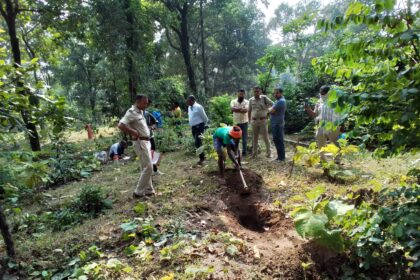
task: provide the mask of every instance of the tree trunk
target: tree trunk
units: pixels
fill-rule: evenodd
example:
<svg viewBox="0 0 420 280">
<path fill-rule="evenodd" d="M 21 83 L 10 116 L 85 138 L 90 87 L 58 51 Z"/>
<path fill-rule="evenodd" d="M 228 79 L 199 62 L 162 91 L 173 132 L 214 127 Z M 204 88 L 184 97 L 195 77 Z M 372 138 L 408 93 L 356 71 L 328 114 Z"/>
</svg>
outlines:
<svg viewBox="0 0 420 280">
<path fill-rule="evenodd" d="M 4 214 L 3 209 L 1 203 L 0 205 L 0 230 L 3 237 L 6 248 L 7 253 L 10 258 L 14 258 L 15 256 L 14 243 L 11 235 L 9 229 L 6 219 L 6 217 Z"/>
<path fill-rule="evenodd" d="M 19 69 L 21 66 L 21 53 L 19 45 L 19 41 L 17 37 L 16 30 L 16 17 L 19 11 L 18 6 L 18 0 L 14 0 L 14 5 L 11 0 L 4 0 L 6 7 L 5 11 L 2 4 L 0 11 L 7 24 L 14 64 L 15 69 Z M 29 138 L 30 144 L 32 151 L 40 151 L 41 149 L 39 137 L 36 126 L 31 120 L 30 113 L 26 110 L 22 110 L 21 113 L 22 118 L 27 130 L 29 131 Z M 27 89 L 24 89 L 24 85 L 23 81 L 19 78 L 16 83 L 17 88 L 19 89 L 19 93 L 23 94 L 29 97 L 30 105 L 34 105 L 36 98 L 31 97 Z"/>
<path fill-rule="evenodd" d="M 204 25 L 203 6 L 203 1 L 205 0 L 200 0 L 200 26 L 201 44 L 202 64 L 202 70 L 204 85 L 204 95 L 207 96 L 208 90 L 208 80 L 207 67 L 205 53 L 205 48 L 204 29 Z"/>
<path fill-rule="evenodd" d="M 135 64 L 133 56 L 137 48 L 137 42 L 134 31 L 135 29 L 135 24 L 134 15 L 131 6 L 130 0 L 124 0 L 124 6 L 126 18 L 128 24 L 126 40 L 126 63 L 128 78 L 128 88 L 130 96 L 130 101 L 134 103 L 135 97 L 137 94 L 137 80 L 135 68 Z"/>
<path fill-rule="evenodd" d="M 190 54 L 190 43 L 188 31 L 188 3 L 184 3 L 182 8 L 179 9 L 181 21 L 180 24 L 181 29 L 179 35 L 181 50 L 183 57 L 187 73 L 189 79 L 189 83 L 191 91 L 195 94 L 197 93 L 197 88 L 195 78 L 195 74 L 192 66 Z"/>
</svg>

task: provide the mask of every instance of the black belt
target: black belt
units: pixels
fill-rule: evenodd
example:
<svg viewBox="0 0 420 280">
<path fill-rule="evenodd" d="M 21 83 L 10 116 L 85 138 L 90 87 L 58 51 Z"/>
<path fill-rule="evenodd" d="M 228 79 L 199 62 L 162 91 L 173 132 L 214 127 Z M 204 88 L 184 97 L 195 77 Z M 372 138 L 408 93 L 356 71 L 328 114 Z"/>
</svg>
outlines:
<svg viewBox="0 0 420 280">
<path fill-rule="evenodd" d="M 150 141 L 150 138 L 148 137 L 138 137 L 137 140 Z"/>
<path fill-rule="evenodd" d="M 200 123 L 196 125 L 192 126 L 192 128 L 195 128 L 199 126 L 204 125 L 204 122 L 203 122 L 201 123 Z"/>
</svg>

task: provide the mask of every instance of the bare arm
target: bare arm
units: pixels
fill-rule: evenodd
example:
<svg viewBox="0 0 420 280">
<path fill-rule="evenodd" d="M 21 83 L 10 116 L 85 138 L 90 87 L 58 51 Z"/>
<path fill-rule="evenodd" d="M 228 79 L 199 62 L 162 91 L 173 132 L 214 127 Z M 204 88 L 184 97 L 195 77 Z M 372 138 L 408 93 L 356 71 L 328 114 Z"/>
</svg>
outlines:
<svg viewBox="0 0 420 280">
<path fill-rule="evenodd" d="M 309 115 L 310 117 L 314 118 L 316 117 L 316 113 L 308 106 L 305 106 L 305 110 Z"/>
<path fill-rule="evenodd" d="M 230 145 L 227 146 L 227 151 L 228 155 L 231 160 L 235 165 L 238 169 L 240 166 L 240 165 L 236 158 L 236 152 L 237 148 L 234 150 L 232 149 Z"/>
<path fill-rule="evenodd" d="M 139 132 L 129 127 L 125 124 L 120 122 L 118 125 L 118 128 L 125 133 L 126 133 L 132 136 L 134 139 L 135 141 L 139 136 L 140 138 Z"/>
</svg>

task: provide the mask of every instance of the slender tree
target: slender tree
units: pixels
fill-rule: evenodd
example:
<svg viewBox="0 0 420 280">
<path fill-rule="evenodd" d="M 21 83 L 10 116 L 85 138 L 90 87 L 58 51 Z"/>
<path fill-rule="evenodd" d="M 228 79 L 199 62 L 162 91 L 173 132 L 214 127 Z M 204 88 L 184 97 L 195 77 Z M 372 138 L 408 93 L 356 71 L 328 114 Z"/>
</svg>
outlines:
<svg viewBox="0 0 420 280">
<path fill-rule="evenodd" d="M 1 0 L 0 5 L 0 13 L 5 20 L 7 25 L 14 65 L 17 71 L 21 66 L 21 53 L 19 41 L 17 34 L 16 25 L 16 18 L 20 11 L 19 6 L 19 0 Z M 39 137 L 35 123 L 31 120 L 31 116 L 30 111 L 26 110 L 21 110 L 21 115 L 27 129 L 29 133 L 29 138 L 30 144 L 32 151 L 40 151 L 41 149 Z M 31 105 L 35 106 L 37 102 L 36 97 L 31 94 L 24 86 L 22 79 L 18 76 L 16 80 L 16 88 L 18 93 L 28 96 Z"/>
</svg>

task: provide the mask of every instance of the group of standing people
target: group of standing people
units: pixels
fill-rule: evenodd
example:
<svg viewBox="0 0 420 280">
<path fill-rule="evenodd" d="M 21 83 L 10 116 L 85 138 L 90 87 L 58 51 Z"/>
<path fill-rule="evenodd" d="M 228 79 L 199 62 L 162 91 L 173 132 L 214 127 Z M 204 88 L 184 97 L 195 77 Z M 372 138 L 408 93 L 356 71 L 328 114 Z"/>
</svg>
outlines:
<svg viewBox="0 0 420 280">
<path fill-rule="evenodd" d="M 218 127 L 213 135 L 213 143 L 219 157 L 218 164 L 221 178 L 224 174 L 225 162 L 223 148 L 227 147 L 227 153 L 237 169 L 241 169 L 241 157 L 248 156 L 248 126 L 252 127 L 252 149 L 251 158 L 256 158 L 258 154 L 258 141 L 261 134 L 265 145 L 267 158 L 272 158 L 271 146 L 269 138 L 267 121 L 270 120 L 270 126 L 277 154 L 275 161 L 284 162 L 286 158 L 284 139 L 285 116 L 287 105 L 281 88 L 275 88 L 273 94 L 275 99 L 274 103 L 268 96 L 261 94 L 260 86 L 255 86 L 253 90 L 254 96 L 248 100 L 245 98 L 246 92 L 242 89 L 238 91 L 237 98 L 231 101 L 230 107 L 233 114 L 234 126 Z M 119 123 L 119 129 L 130 135 L 134 141 L 134 149 L 140 160 L 141 174 L 135 190 L 133 196 L 137 198 L 156 194 L 151 180 L 154 169 L 151 154 L 152 136 L 150 121 L 145 111 L 149 104 L 149 98 L 144 95 L 138 95 L 134 104 L 126 113 Z M 320 100 L 313 111 L 309 106 L 304 106 L 309 115 L 316 118 L 318 126 L 316 137 L 319 148 L 326 144 L 327 140 L 336 142 L 340 132 L 327 130 L 322 122 L 336 121 L 340 118 L 327 103 L 329 87 L 323 86 L 320 90 Z M 202 145 L 201 137 L 208 125 L 209 120 L 202 105 L 198 103 L 195 97 L 191 95 L 187 99 L 189 123 L 196 149 Z M 178 103 L 173 112 L 180 119 L 181 111 Z M 200 153 L 198 165 L 202 165 L 205 160 L 205 153 Z M 239 144 L 242 139 L 242 153 L 240 152 Z"/>
</svg>

